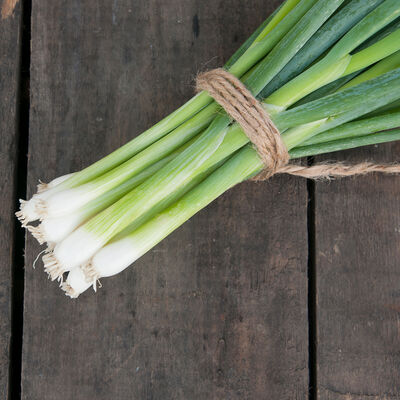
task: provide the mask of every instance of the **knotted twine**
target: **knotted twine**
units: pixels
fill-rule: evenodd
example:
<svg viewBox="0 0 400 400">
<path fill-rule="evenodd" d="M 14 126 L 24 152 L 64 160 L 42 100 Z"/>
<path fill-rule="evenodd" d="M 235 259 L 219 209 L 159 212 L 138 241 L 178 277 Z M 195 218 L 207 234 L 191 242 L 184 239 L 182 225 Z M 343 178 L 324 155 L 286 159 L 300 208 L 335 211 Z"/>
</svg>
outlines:
<svg viewBox="0 0 400 400">
<path fill-rule="evenodd" d="M 353 165 L 349 165 L 342 163 L 325 163 L 312 166 L 305 166 L 289 164 L 290 157 L 279 131 L 264 108 L 239 79 L 223 69 L 219 68 L 198 75 L 196 81 L 196 91 L 206 91 L 216 102 L 220 104 L 230 117 L 238 123 L 253 145 L 264 165 L 264 169 L 252 180 L 260 181 L 268 179 L 275 174 L 282 173 L 298 176 L 310 179 L 318 179 L 362 175 L 374 172 L 389 174 L 395 174 L 400 173 L 400 164 L 386 165 L 365 162 Z"/>
</svg>

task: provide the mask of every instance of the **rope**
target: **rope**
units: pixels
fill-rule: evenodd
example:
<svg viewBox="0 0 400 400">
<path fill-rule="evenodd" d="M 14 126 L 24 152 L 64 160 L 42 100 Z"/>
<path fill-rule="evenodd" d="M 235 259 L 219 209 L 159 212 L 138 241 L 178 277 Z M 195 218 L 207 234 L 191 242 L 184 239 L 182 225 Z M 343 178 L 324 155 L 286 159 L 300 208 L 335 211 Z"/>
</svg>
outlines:
<svg viewBox="0 0 400 400">
<path fill-rule="evenodd" d="M 241 81 L 227 71 L 219 68 L 198 75 L 196 82 L 197 91 L 206 90 L 212 98 L 222 106 L 229 116 L 239 124 L 254 146 L 264 165 L 263 171 L 253 179 L 258 181 L 265 180 L 278 173 L 283 173 L 311 179 L 316 179 L 362 175 L 374 172 L 389 174 L 395 174 L 400 173 L 400 164 L 382 165 L 364 162 L 359 164 L 350 165 L 342 163 L 323 163 L 307 167 L 289 164 L 289 154 L 278 130 L 267 112 Z"/>
</svg>

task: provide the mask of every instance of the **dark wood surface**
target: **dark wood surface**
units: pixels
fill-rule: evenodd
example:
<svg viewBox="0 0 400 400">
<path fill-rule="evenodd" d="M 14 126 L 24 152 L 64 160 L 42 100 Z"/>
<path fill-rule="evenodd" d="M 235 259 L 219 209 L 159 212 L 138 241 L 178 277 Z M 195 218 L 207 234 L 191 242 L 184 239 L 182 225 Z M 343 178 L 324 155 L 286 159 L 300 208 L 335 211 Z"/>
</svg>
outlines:
<svg viewBox="0 0 400 400">
<path fill-rule="evenodd" d="M 15 206 L 17 153 L 17 131 L 18 127 L 17 120 L 17 97 L 19 72 L 20 40 L 20 9 L 18 5 L 13 15 L 6 18 L 0 17 L 0 137 L 0 261 L 0 399 L 8 399 L 8 391 L 11 330 L 11 281 L 14 256 L 13 252 L 15 219 L 13 214 Z"/>
<path fill-rule="evenodd" d="M 311 185 L 300 179 L 278 176 L 266 183 L 245 183 L 231 190 L 192 219 L 121 275 L 104 280 L 97 294 L 89 291 L 74 301 L 64 296 L 56 284 L 48 281 L 39 263 L 35 271 L 31 265 L 41 249 L 30 237 L 24 249 L 15 246 L 13 209 L 17 190 L 25 181 L 17 174 L 18 136 L 17 100 L 24 88 L 19 86 L 19 4 L 12 17 L 0 22 L 0 132 L 1 155 L 0 262 L 0 398 L 33 400 L 142 399 L 325 399 L 329 400 L 400 399 L 399 301 L 400 211 L 398 204 L 400 185 L 398 177 L 371 176 Z M 221 65 L 240 44 L 281 1 L 163 0 L 62 1 L 32 0 L 30 78 L 30 114 L 27 195 L 33 194 L 38 179 L 48 180 L 83 167 L 112 151 L 175 109 L 192 95 L 195 72 Z M 19 384 L 18 377 L 8 378 L 10 351 L 12 266 L 16 269 L 23 250 L 26 254 L 24 296 L 22 352 L 16 347 L 13 357 L 22 357 L 21 392 L 7 389 L 8 383 Z M 331 155 L 330 159 L 394 161 L 399 157 L 399 143 Z M 13 360 L 16 376 L 20 359 Z"/>
<path fill-rule="evenodd" d="M 40 249 L 30 238 L 27 244 L 22 399 L 181 399 L 306 398 L 308 390 L 307 272 L 307 199 L 306 182 L 294 179 L 278 178 L 266 184 L 245 184 L 228 193 L 122 274 L 103 282 L 103 287 L 96 295 L 89 291 L 77 301 L 70 301 L 40 270 L 29 268 Z M 31 105 L 28 177 L 29 193 L 33 192 L 39 176 L 45 180 L 84 167 L 119 146 L 172 111 L 193 94 L 193 78 L 198 70 L 220 65 L 277 5 L 277 1 L 254 1 L 251 5 L 238 0 L 228 3 L 224 1 L 80 1 L 33 1 L 32 18 Z"/>
<path fill-rule="evenodd" d="M 390 176 L 372 175 L 355 179 L 347 179 L 329 183 L 317 183 L 315 196 L 316 206 L 316 238 L 318 350 L 318 384 L 319 398 L 332 400 L 341 399 L 359 400 L 364 399 L 400 399 L 400 338 L 399 334 L 400 302 L 400 272 L 399 268 L 400 252 L 400 181 L 398 177 Z M 329 159 L 353 161 L 374 160 L 380 162 L 399 160 L 400 143 L 393 143 L 331 155 Z"/>
</svg>

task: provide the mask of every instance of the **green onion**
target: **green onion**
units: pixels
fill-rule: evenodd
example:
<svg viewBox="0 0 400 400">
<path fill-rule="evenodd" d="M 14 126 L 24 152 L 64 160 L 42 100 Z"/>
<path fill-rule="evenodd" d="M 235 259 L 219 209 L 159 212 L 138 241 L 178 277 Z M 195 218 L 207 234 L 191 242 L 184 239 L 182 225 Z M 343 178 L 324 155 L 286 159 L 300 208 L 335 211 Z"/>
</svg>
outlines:
<svg viewBox="0 0 400 400">
<path fill-rule="evenodd" d="M 219 108 L 206 93 L 202 92 L 170 115 L 128 143 L 102 159 L 81 171 L 77 172 L 49 191 L 35 195 L 29 202 L 21 201 L 21 211 L 17 214 L 23 225 L 41 218 L 57 216 L 61 213 L 71 212 L 86 202 L 110 189 L 110 185 L 103 186 L 102 192 L 97 183 L 93 186 L 91 181 L 125 162 L 171 132 L 174 133 L 162 145 L 164 151 L 173 151 L 180 145 L 207 127 L 210 122 L 210 118 L 218 113 Z M 241 76 L 250 68 L 269 52 L 276 42 L 280 40 L 304 15 L 315 4 L 317 0 L 287 0 L 278 13 L 272 18 L 268 19 L 268 23 L 254 36 L 254 40 L 247 42 L 240 48 L 229 64 L 228 70 L 236 76 Z M 67 192 L 69 210 L 60 210 L 59 203 L 60 198 L 64 198 L 63 194 L 56 196 L 61 192 L 81 186 L 88 182 L 88 186 Z M 158 161 L 158 152 L 153 147 L 150 151 L 148 162 Z M 140 172 L 134 168 L 127 168 L 132 174 Z M 51 196 L 54 206 L 46 204 Z"/>
<path fill-rule="evenodd" d="M 316 1 L 302 0 L 277 26 L 277 30 L 281 25 L 290 26 L 308 10 L 309 11 L 298 23 L 279 43 L 249 77 L 249 84 L 255 87 L 268 83 L 267 79 L 273 79 L 274 71 L 278 72 L 296 53 L 297 48 L 301 48 L 322 24 L 339 6 L 344 0 L 321 0 L 310 9 L 311 5 Z M 92 181 L 83 186 L 71 189 L 67 186 L 73 181 L 79 179 L 79 172 L 49 193 L 44 193 L 31 199 L 38 213 L 30 215 L 26 219 L 30 220 L 38 218 L 55 217 L 70 212 L 99 195 L 112 188 L 112 183 L 119 184 L 126 176 L 118 170 L 97 179 L 103 182 Z M 241 64 L 241 60 L 246 59 L 246 54 L 254 47 L 258 48 L 269 42 L 263 32 L 268 29 L 268 25 L 257 39 L 234 65 Z M 210 135 L 219 134 L 215 126 L 222 130 L 228 126 L 230 119 L 226 116 L 217 116 Z M 121 168 L 131 174 L 139 172 L 129 165 L 133 162 L 128 160 Z M 279 56 L 283 47 L 285 50 L 285 57 Z M 81 172 L 85 174 L 88 168 L 93 168 L 98 164 L 96 163 Z M 269 70 L 261 76 L 260 72 L 267 68 Z M 108 156 L 112 157 L 125 146 Z M 150 149 L 150 154 L 158 154 L 155 150 Z M 165 144 L 161 144 L 163 148 L 169 148 Z M 180 137 L 180 132 L 174 136 Z M 23 212 L 27 205 L 24 203 Z M 121 178 L 114 178 L 115 174 Z M 203 116 L 198 120 L 204 120 Z M 69 190 L 65 191 L 66 185 Z M 140 159 L 138 165 L 142 164 Z M 197 129 L 193 132 L 198 133 Z M 145 131 L 144 136 L 148 135 Z M 194 124 L 196 128 L 199 126 Z"/>
<path fill-rule="evenodd" d="M 54 252 L 46 256 L 46 269 L 55 280 L 60 274 L 70 270 L 85 262 L 118 233 L 132 223 L 137 223 L 136 227 L 140 226 L 151 211 L 158 210 L 159 204 L 167 199 L 172 199 L 173 190 L 178 191 L 188 180 L 193 179 L 196 169 L 201 167 L 210 151 L 209 147 L 211 137 L 218 141 L 214 131 L 219 132 L 219 128 L 225 126 L 225 118 L 217 118 L 201 138 L 158 172 L 138 187 L 75 231 L 54 248 Z M 374 90 L 376 86 L 383 87 L 394 79 L 389 73 L 364 84 L 346 90 L 330 97 L 341 97 L 341 105 L 354 102 L 354 97 L 360 98 L 365 93 L 364 86 L 369 90 Z M 235 123 L 231 131 L 242 135 L 243 145 L 246 141 L 246 138 Z M 283 135 L 284 142 L 288 145 L 287 137 Z M 395 84 L 390 86 L 392 90 L 396 90 Z M 392 101 L 388 95 L 384 101 Z M 258 156 L 254 150 L 254 158 L 258 159 Z M 396 96 L 400 97 L 400 93 L 397 89 Z M 400 86 L 399 78 L 396 83 Z M 342 100 L 346 94 L 346 101 Z M 223 138 L 227 132 L 223 131 Z M 129 207 L 133 203 L 136 207 Z M 379 85 L 375 82 L 380 79 Z M 376 102 L 373 107 L 378 107 Z M 75 248 L 75 252 L 70 251 Z M 400 74 L 400 70 L 396 71 Z"/>
<path fill-rule="evenodd" d="M 71 271 L 63 288 L 69 296 L 76 297 L 92 285 L 96 284 L 97 279 L 114 275 L 120 272 L 162 240 L 192 216 L 233 186 L 258 173 L 263 168 L 260 160 L 254 157 L 254 150 L 250 147 L 246 146 L 198 186 L 184 196 L 176 203 L 169 207 L 129 235 L 102 248 L 84 269 L 76 268 Z M 120 255 L 115 259 L 116 254 Z"/>
<path fill-rule="evenodd" d="M 29 226 L 27 227 L 34 237 L 38 240 L 40 244 L 47 242 L 51 248 L 52 248 L 81 225 L 92 217 L 113 204 L 133 189 L 138 186 L 172 160 L 193 142 L 192 140 L 171 154 L 136 174 L 119 185 L 104 193 L 84 204 L 78 209 L 60 216 L 44 218 L 38 226 Z"/>
<path fill-rule="evenodd" d="M 367 135 L 369 134 L 400 127 L 400 108 L 397 112 L 393 111 L 392 112 L 374 117 L 362 119 L 341 125 L 337 127 L 326 131 L 309 139 L 302 144 L 302 146 L 306 146 L 324 143 L 347 138 L 352 138 Z"/>
<path fill-rule="evenodd" d="M 369 66 L 395 52 L 400 49 L 400 29 L 399 29 L 367 48 L 362 50 L 354 55 L 350 54 L 356 48 L 380 29 L 392 21 L 400 15 L 400 3 L 396 0 L 387 0 L 365 17 L 355 26 L 336 44 L 333 47 L 323 59 L 285 85 L 267 98 L 264 102 L 272 105 L 281 109 L 285 109 L 310 93 L 333 81 Z"/>
<path fill-rule="evenodd" d="M 97 279 L 113 275 L 123 270 L 193 215 L 231 187 L 260 172 L 263 166 L 259 156 L 238 124 L 229 117 L 207 93 L 201 92 L 180 108 L 145 132 L 108 156 L 81 171 L 54 180 L 48 184 L 40 184 L 37 193 L 27 202 L 22 202 L 18 216 L 25 225 L 40 218 L 39 224 L 26 226 L 40 242 L 47 242 L 48 252 L 43 258 L 46 270 L 53 279 L 63 279 L 63 273 L 69 273 L 63 287 L 69 296 L 75 297 L 96 283 Z M 277 127 L 292 159 L 400 139 L 400 1 L 393 0 L 286 0 L 274 14 L 263 23 L 226 64 L 225 68 L 241 80 L 262 103 Z"/>
<path fill-rule="evenodd" d="M 187 102 L 187 103 L 142 134 L 101 160 L 81 171 L 64 183 L 64 187 L 67 188 L 73 187 L 89 181 L 123 162 L 127 160 L 170 132 L 199 112 L 199 111 L 212 102 L 212 100 L 207 93 L 202 92 Z M 285 35 L 287 31 L 291 29 L 316 1 L 317 0 L 287 0 L 284 6 L 284 12 L 279 12 L 270 20 L 244 53 L 228 66 L 228 70 L 236 76 L 241 76 L 250 68 L 267 54 L 271 48 L 270 39 L 268 32 L 272 33 L 279 29 L 281 34 L 272 37 L 273 42 L 279 41 L 281 37 Z M 271 32 L 270 26 L 275 27 Z M 242 48 L 238 52 L 240 55 Z"/>
<path fill-rule="evenodd" d="M 351 1 L 342 8 L 326 22 L 286 66 L 262 91 L 260 97 L 266 98 L 293 78 L 300 74 L 315 61 L 320 56 L 327 50 L 350 29 L 384 1 L 382 0 L 374 0 L 370 1 L 360 0 L 355 1 Z"/>
<path fill-rule="evenodd" d="M 362 136 L 346 138 L 344 139 L 301 147 L 296 148 L 290 151 L 290 155 L 292 159 L 311 156 L 345 150 L 375 144 L 392 142 L 400 140 L 400 129 L 394 129 L 394 130 L 383 132 Z"/>
<path fill-rule="evenodd" d="M 369 113 L 375 110 L 379 110 L 388 105 L 393 106 L 391 97 L 379 99 L 379 94 L 377 93 L 375 98 L 376 102 L 369 100 L 374 100 L 373 93 L 374 84 L 382 84 L 381 91 L 386 85 L 385 75 L 394 69 L 398 71 L 400 65 L 399 52 L 397 52 L 347 83 L 336 91 L 336 93 L 325 97 L 319 101 L 316 100 L 305 105 L 294 108 L 298 112 L 307 106 L 311 106 L 318 103 L 321 107 L 325 101 L 330 101 L 342 103 L 336 106 L 334 104 L 335 113 L 328 110 L 329 115 L 324 115 L 325 118 L 316 122 L 309 120 L 284 133 L 287 145 L 291 148 L 318 134 Z M 362 91 L 366 97 L 367 95 L 368 101 L 360 102 Z M 344 98 L 340 95 L 344 90 L 349 97 Z M 396 100 L 397 100 L 397 94 L 393 93 Z M 348 89 L 356 87 L 353 91 Z M 318 116 L 323 115 L 318 112 Z M 380 77 L 380 80 L 374 79 Z M 346 106 L 349 110 L 347 112 Z M 381 100 L 384 104 L 380 103 Z M 348 103 L 349 101 L 354 103 Z"/>
</svg>

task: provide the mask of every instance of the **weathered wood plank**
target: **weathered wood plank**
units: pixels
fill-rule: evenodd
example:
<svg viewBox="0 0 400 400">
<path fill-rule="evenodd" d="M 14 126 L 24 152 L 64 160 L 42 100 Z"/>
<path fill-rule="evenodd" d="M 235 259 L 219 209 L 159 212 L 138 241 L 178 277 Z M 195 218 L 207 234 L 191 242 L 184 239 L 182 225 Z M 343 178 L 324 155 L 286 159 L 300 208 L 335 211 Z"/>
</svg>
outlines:
<svg viewBox="0 0 400 400">
<path fill-rule="evenodd" d="M 13 15 L 4 18 L 0 17 L 0 91 L 1 95 L 0 106 L 0 227 L 0 258 L 1 262 L 0 271 L 0 399 L 8 399 L 9 364 L 10 352 L 11 326 L 11 279 L 13 262 L 14 230 L 14 217 L 17 155 L 17 99 L 20 49 L 20 8 L 18 5 Z"/>
<path fill-rule="evenodd" d="M 399 375 L 400 353 L 399 325 L 400 299 L 399 285 L 400 279 L 399 263 L 400 255 L 400 209 L 398 200 L 400 195 L 400 179 L 393 176 L 373 175 L 355 179 L 347 179 L 325 183 L 316 183 L 316 237 L 318 349 L 317 353 L 319 398 L 323 400 L 346 399 L 400 399 Z M 398 143 L 371 147 L 333 155 L 330 159 L 338 158 L 352 161 L 371 160 L 382 162 L 398 161 L 400 147 Z"/>
<path fill-rule="evenodd" d="M 89 292 L 75 302 L 67 298 L 40 271 L 29 268 L 39 249 L 30 238 L 27 249 L 23 373 L 23 399 L 62 399 L 219 399 L 306 398 L 308 382 L 307 357 L 307 265 L 306 189 L 304 181 L 282 177 L 265 184 L 245 184 L 231 191 L 197 216 L 123 274 L 104 281 L 102 289 L 95 295 Z M 94 2 L 77 0 L 57 2 L 44 0 L 33 2 L 29 188 L 31 194 L 38 178 L 48 179 L 81 168 L 120 145 L 177 107 L 193 93 L 193 77 L 198 70 L 219 65 L 280 1 L 216 1 L 172 0 Z"/>
</svg>

